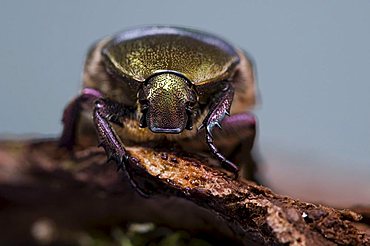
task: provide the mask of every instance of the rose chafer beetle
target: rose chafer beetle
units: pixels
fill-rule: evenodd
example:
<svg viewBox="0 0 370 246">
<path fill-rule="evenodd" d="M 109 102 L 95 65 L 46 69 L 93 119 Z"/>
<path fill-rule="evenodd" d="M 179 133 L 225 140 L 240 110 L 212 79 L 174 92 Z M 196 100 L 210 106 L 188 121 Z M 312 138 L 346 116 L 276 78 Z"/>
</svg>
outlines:
<svg viewBox="0 0 370 246">
<path fill-rule="evenodd" d="M 66 108 L 63 117 L 64 129 L 60 140 L 62 145 L 71 149 L 77 145 L 89 145 L 87 139 L 96 137 L 97 132 L 100 145 L 104 148 L 109 158 L 113 159 L 122 167 L 129 158 L 125 145 L 149 142 L 174 141 L 188 151 L 200 153 L 209 151 L 225 168 L 237 174 L 239 169 L 235 163 L 252 165 L 250 151 L 255 135 L 255 117 L 247 111 L 254 105 L 256 96 L 255 78 L 252 63 L 242 50 L 232 46 L 224 40 L 210 34 L 185 28 L 162 26 L 150 26 L 129 30 L 97 42 L 88 53 L 83 74 L 83 90 Z"/>
</svg>

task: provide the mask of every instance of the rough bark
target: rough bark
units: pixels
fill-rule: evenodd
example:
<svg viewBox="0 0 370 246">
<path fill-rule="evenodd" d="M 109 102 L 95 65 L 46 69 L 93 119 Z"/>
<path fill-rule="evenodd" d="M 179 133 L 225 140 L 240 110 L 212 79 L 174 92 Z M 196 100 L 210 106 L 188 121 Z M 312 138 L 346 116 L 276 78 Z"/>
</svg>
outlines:
<svg viewBox="0 0 370 246">
<path fill-rule="evenodd" d="M 349 210 L 340 210 L 316 204 L 308 203 L 275 194 L 267 188 L 244 180 L 235 180 L 217 168 L 206 166 L 201 158 L 188 156 L 175 150 L 160 150 L 147 147 L 132 147 L 127 150 L 140 162 L 130 162 L 126 169 L 137 187 L 133 189 L 124 171 L 116 172 L 113 164 L 105 164 L 105 154 L 96 148 L 78 152 L 75 157 L 58 147 L 54 140 L 36 141 L 4 141 L 0 143 L 0 225 L 1 231 L 0 242 L 7 243 L 37 242 L 34 229 L 45 221 L 56 230 L 51 240 L 57 240 L 82 228 L 89 229 L 104 228 L 129 222 L 144 222 L 148 221 L 178 229 L 184 229 L 194 233 L 208 234 L 217 239 L 247 245 L 333 245 L 338 244 L 349 245 L 370 245 L 369 235 L 358 229 L 355 222 L 360 220 L 361 216 Z M 149 197 L 138 195 L 136 189 Z"/>
</svg>

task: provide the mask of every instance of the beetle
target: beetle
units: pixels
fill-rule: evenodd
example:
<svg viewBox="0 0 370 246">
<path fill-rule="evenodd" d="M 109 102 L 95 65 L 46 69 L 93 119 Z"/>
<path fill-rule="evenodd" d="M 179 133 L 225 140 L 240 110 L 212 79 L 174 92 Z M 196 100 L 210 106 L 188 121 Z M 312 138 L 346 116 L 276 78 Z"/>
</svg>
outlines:
<svg viewBox="0 0 370 246">
<path fill-rule="evenodd" d="M 252 162 L 249 152 L 254 140 L 256 123 L 254 115 L 249 112 L 256 100 L 255 74 L 253 64 L 245 53 L 222 39 L 211 34 L 187 28 L 166 26 L 147 26 L 128 30 L 111 37 L 105 38 L 93 45 L 87 55 L 83 75 L 83 90 L 66 108 L 63 115 L 64 130 L 60 139 L 60 144 L 72 150 L 77 145 L 83 145 L 83 139 L 98 137 L 99 144 L 103 147 L 109 158 L 115 160 L 121 168 L 130 157 L 125 148 L 126 145 L 139 143 L 168 141 L 176 143 L 192 152 L 211 152 L 213 157 L 224 167 L 237 175 L 239 168 L 234 162 Z M 244 152 L 246 147 L 248 153 L 241 153 L 242 157 L 238 159 L 235 151 Z M 235 159 L 230 161 L 225 153 Z M 95 128 L 96 133 L 91 132 Z"/>
</svg>

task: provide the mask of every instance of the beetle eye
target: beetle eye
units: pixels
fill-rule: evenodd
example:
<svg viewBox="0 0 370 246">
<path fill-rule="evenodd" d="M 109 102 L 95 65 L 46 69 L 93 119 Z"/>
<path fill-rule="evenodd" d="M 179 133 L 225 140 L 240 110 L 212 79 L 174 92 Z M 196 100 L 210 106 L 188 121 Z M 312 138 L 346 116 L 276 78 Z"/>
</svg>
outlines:
<svg viewBox="0 0 370 246">
<path fill-rule="evenodd" d="M 149 107 L 149 101 L 146 99 L 140 99 L 139 102 L 140 103 L 140 107 L 142 115 L 140 119 L 139 125 L 142 129 L 143 128 L 147 127 L 147 122 L 146 120 L 147 114 Z"/>
<path fill-rule="evenodd" d="M 186 112 L 188 119 L 187 118 L 187 123 L 185 128 L 189 130 L 192 130 L 193 126 L 193 118 L 194 114 L 193 109 L 194 111 L 195 102 L 193 101 L 188 101 L 186 104 L 185 109 L 186 107 Z"/>
</svg>

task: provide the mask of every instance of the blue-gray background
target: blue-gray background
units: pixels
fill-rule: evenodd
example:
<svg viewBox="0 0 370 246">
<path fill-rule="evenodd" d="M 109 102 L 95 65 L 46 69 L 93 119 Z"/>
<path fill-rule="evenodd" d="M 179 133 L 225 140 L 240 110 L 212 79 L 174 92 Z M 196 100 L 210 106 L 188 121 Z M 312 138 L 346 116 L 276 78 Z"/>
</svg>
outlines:
<svg viewBox="0 0 370 246">
<path fill-rule="evenodd" d="M 79 90 L 83 60 L 87 49 L 93 41 L 126 28 L 144 24 L 170 24 L 194 27 L 218 34 L 252 54 L 257 64 L 259 85 L 262 96 L 262 104 L 255 110 L 260 122 L 260 133 L 257 145 L 263 164 L 262 173 L 272 187 L 280 192 L 303 198 L 315 199 L 335 204 L 370 203 L 370 37 L 370 1 L 222 1 L 58 1 L 8 1 L 0 0 L 0 132 L 1 136 L 32 134 L 58 135 L 61 129 L 60 118 L 64 106 Z"/>
</svg>

